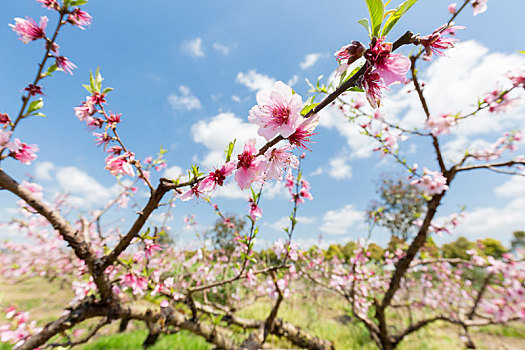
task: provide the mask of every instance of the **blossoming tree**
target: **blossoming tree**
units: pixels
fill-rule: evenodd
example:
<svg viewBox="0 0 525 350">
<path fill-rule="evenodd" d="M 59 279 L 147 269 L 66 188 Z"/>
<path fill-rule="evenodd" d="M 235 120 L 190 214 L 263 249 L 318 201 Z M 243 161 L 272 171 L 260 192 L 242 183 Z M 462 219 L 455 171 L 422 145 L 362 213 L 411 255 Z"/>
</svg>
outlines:
<svg viewBox="0 0 525 350">
<path fill-rule="evenodd" d="M 388 12 L 381 0 L 366 0 L 371 20 L 362 21 L 370 37 L 368 47 L 355 40 L 337 52 L 339 82 L 333 81 L 329 87 L 313 87 L 313 93 L 326 95 L 317 104 L 312 97 L 304 104 L 302 97 L 281 81 L 257 93 L 257 105 L 250 110 L 248 120 L 259 127 L 258 132 L 267 142 L 257 149 L 255 138 L 248 140 L 240 154 L 233 154 L 235 140 L 226 148 L 224 163 L 206 174 L 194 164 L 186 178 L 152 180 L 151 174 L 166 166 L 163 150 L 156 158 L 138 159 L 130 145 L 117 132 L 123 115 L 109 111 L 107 107 L 111 89 L 102 85 L 103 79 L 98 69 L 85 87 L 89 94 L 73 112 L 93 132 L 94 140 L 106 152 L 105 167 L 120 183 L 120 193 L 102 209 L 72 222 L 66 219 L 67 206 L 62 195 L 49 202 L 43 196 L 41 187 L 33 182 L 18 182 L 6 172 L 5 165 L 14 160 L 27 165 L 37 158 L 38 147 L 13 137 L 22 121 L 42 114 L 43 100 L 41 83 L 60 70 L 72 75 L 75 65 L 59 53 L 58 34 L 68 24 L 84 29 L 93 19 L 82 8 L 86 0 L 36 0 L 59 17 L 53 34 L 46 33 L 49 20 L 45 15 L 39 20 L 17 18 L 11 26 L 23 43 L 44 42 L 44 54 L 33 82 L 25 88 L 19 114 L 0 114 L 0 162 L 0 188 L 18 197 L 22 218 L 12 222 L 34 241 L 18 244 L 9 242 L 3 247 L 12 253 L 2 255 L 3 276 L 14 277 L 32 274 L 61 279 L 73 287 L 76 297 L 60 317 L 40 328 L 23 312 L 10 307 L 5 311 L 10 323 L 0 328 L 2 341 L 9 341 L 19 349 L 78 345 L 88 341 L 104 326 L 119 320 L 123 330 L 131 319 L 143 322 L 150 331 L 144 346 L 154 344 L 160 334 L 170 334 L 184 328 L 224 349 L 259 349 L 271 334 L 286 338 L 295 345 L 311 349 L 327 349 L 335 347 L 331 341 L 318 338 L 291 324 L 277 318 L 279 309 L 293 288 L 293 284 L 310 280 L 340 295 L 350 303 L 353 315 L 365 325 L 374 341 L 383 349 L 394 349 L 407 335 L 439 320 L 461 325 L 468 339 L 468 327 L 525 318 L 524 299 L 525 268 L 522 257 L 507 255 L 501 260 L 485 258 L 472 251 L 471 260 L 465 261 L 425 257 L 422 250 L 430 234 L 445 231 L 459 222 L 455 215 L 446 223 L 434 223 L 438 207 L 457 175 L 480 169 L 517 174 L 525 163 L 524 156 L 510 158 L 506 152 L 514 149 L 521 136 L 520 131 L 510 131 L 484 151 L 468 150 L 460 161 L 450 164 L 444 160 L 439 140 L 459 123 L 485 109 L 495 113 L 504 111 L 525 84 L 524 71 L 509 73 L 509 88 L 488 93 L 479 100 L 474 110 L 455 114 L 430 111 L 426 102 L 423 85 L 418 80 L 416 65 L 420 59 L 430 60 L 454 46 L 456 31 L 463 29 L 452 22 L 470 3 L 476 15 L 486 10 L 486 1 L 466 1 L 458 8 L 450 6 L 451 20 L 425 37 L 407 32 L 392 43 L 387 40 L 388 33 L 417 0 L 408 0 Z M 310 185 L 301 173 L 300 164 L 311 144 L 322 110 L 333 103 L 364 133 L 378 142 L 377 151 L 395 158 L 409 173 L 411 184 L 419 188 L 427 205 L 414 239 L 406 247 L 386 256 L 382 266 L 373 265 L 368 259 L 366 242 L 357 248 L 352 259 L 346 262 L 337 259 L 327 262 L 318 256 L 299 251 L 293 241 L 298 208 L 306 199 L 311 200 Z M 235 252 L 198 250 L 191 255 L 159 243 L 167 225 L 148 224 L 153 211 L 166 208 L 165 217 L 169 217 L 175 200 L 205 199 L 227 226 L 227 218 L 212 200 L 215 190 L 233 180 L 243 190 L 251 189 L 248 209 L 249 231 L 235 236 Z M 292 207 L 286 241 L 274 244 L 277 262 L 269 263 L 254 256 L 254 241 L 259 232 L 258 221 L 263 214 L 259 204 L 266 182 L 282 180 L 290 195 Z M 412 83 L 422 106 L 422 128 L 409 128 L 389 121 L 380 109 L 385 91 L 390 85 Z M 100 218 L 116 205 L 124 208 L 142 183 L 149 192 L 148 200 L 125 232 L 100 227 Z M 428 139 L 433 148 L 438 168 L 408 165 L 399 154 L 397 142 L 408 135 Z M 271 310 L 263 321 L 239 318 L 235 311 L 262 294 L 271 297 Z M 408 308 L 409 325 L 392 329 L 388 311 L 403 307 Z M 97 322 L 85 336 L 78 337 L 71 331 L 90 319 Z M 233 341 L 229 327 L 240 327 L 253 330 L 240 341 Z M 474 286 L 467 272 L 474 269 L 487 271 L 481 284 Z M 417 320 L 410 310 L 416 307 L 431 311 L 427 317 Z M 415 46 L 417 50 L 408 57 L 395 51 L 405 46 Z M 367 107 L 358 99 L 364 94 L 369 103 Z"/>
</svg>

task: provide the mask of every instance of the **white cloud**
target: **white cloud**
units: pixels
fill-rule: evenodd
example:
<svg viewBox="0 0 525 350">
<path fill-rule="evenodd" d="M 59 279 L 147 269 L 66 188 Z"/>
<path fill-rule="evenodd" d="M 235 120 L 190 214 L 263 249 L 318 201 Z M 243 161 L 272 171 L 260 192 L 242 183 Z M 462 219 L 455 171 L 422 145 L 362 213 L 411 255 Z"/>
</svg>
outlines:
<svg viewBox="0 0 525 350">
<path fill-rule="evenodd" d="M 42 162 L 37 162 L 35 168 L 35 175 L 37 179 L 44 180 L 52 180 L 51 171 L 55 169 L 55 168 L 54 164 L 48 161 L 40 161 Z"/>
<path fill-rule="evenodd" d="M 312 66 L 321 58 L 325 56 L 325 54 L 319 53 L 310 53 L 305 56 L 303 60 L 300 64 L 301 69 L 305 70 L 306 69 Z"/>
<path fill-rule="evenodd" d="M 170 179 L 176 179 L 180 176 L 184 174 L 183 169 L 180 167 L 176 165 L 166 168 L 163 174 L 163 177 Z"/>
<path fill-rule="evenodd" d="M 356 125 L 349 122 L 337 108 L 330 105 L 322 110 L 320 113 L 319 126 L 329 129 L 335 129 L 339 134 L 345 138 L 350 149 L 350 156 L 353 158 L 366 158 L 371 156 L 375 147 L 377 146 L 377 143 L 371 138 L 362 134 L 361 133 Z"/>
<path fill-rule="evenodd" d="M 241 101 L 240 97 L 236 95 L 232 95 L 231 99 L 235 102 L 240 103 Z"/>
<path fill-rule="evenodd" d="M 352 167 L 348 163 L 348 158 L 344 156 L 338 156 L 330 159 L 329 164 L 330 166 L 329 175 L 334 178 L 338 180 L 349 179 L 352 177 Z"/>
<path fill-rule="evenodd" d="M 201 102 L 198 98 L 193 95 L 189 87 L 183 86 L 179 86 L 179 90 L 180 94 L 173 93 L 169 95 L 167 99 L 172 109 L 177 110 L 185 110 L 189 111 L 202 108 Z"/>
<path fill-rule="evenodd" d="M 85 172 L 73 166 L 58 168 L 56 172 L 56 180 L 61 190 L 70 194 L 69 198 L 69 202 L 75 206 L 84 207 L 104 204 L 118 194 L 118 184 L 110 188 L 104 186 L 94 178 L 90 176 Z"/>
<path fill-rule="evenodd" d="M 200 38 L 196 38 L 191 40 L 186 41 L 181 44 L 181 49 L 187 54 L 193 57 L 204 57 L 205 55 L 203 49 L 202 43 L 202 39 Z"/>
<path fill-rule="evenodd" d="M 223 54 L 224 55 L 228 55 L 230 52 L 230 47 L 227 46 L 222 44 L 217 43 L 213 43 L 213 49 L 214 49 L 219 52 Z"/>
<path fill-rule="evenodd" d="M 321 175 L 323 172 L 323 171 L 322 167 L 317 167 L 313 172 L 309 174 L 310 177 L 313 176 Z"/>
<path fill-rule="evenodd" d="M 204 164 L 211 167 L 216 166 L 224 162 L 224 150 L 230 142 L 236 139 L 236 144 L 234 149 L 234 153 L 239 153 L 244 147 L 245 142 L 250 138 L 256 137 L 258 126 L 245 122 L 231 113 L 221 113 L 216 116 L 208 120 L 202 120 L 192 125 L 191 130 L 192 137 L 195 142 L 202 144 L 210 150 L 203 160 Z M 258 147 L 262 146 L 264 142 L 263 138 L 258 138 Z"/>
<path fill-rule="evenodd" d="M 525 215 L 523 215 L 523 209 L 525 206 L 525 177 L 519 176 L 514 176 L 494 189 L 494 193 L 499 197 L 505 199 L 505 204 L 497 206 L 485 207 L 481 207 L 465 211 L 465 218 L 459 226 L 454 230 L 454 236 L 464 235 L 473 240 L 482 238 L 491 237 L 501 240 L 503 244 L 508 245 L 512 237 L 512 232 L 525 229 Z"/>
<path fill-rule="evenodd" d="M 242 191 L 232 177 L 230 177 L 229 182 L 220 187 L 217 188 L 215 192 L 214 197 L 220 197 L 230 199 L 248 199 L 249 195 L 247 191 L 245 192 Z"/>
<path fill-rule="evenodd" d="M 298 81 L 299 77 L 298 75 L 293 75 L 291 79 L 289 81 L 288 79 L 287 85 L 291 86 L 295 85 Z"/>
<path fill-rule="evenodd" d="M 245 73 L 241 72 L 237 73 L 236 81 L 241 84 L 246 86 L 248 88 L 253 91 L 257 91 L 261 89 L 267 89 L 273 87 L 275 80 L 274 78 L 258 73 L 252 69 Z"/>
<path fill-rule="evenodd" d="M 364 219 L 364 213 L 360 211 L 354 209 L 352 205 L 350 204 L 338 210 L 333 210 L 327 211 L 323 218 L 323 224 L 319 228 L 319 230 L 325 233 L 330 234 L 347 234 L 349 229 L 352 227 L 357 227 L 361 226 Z"/>
</svg>

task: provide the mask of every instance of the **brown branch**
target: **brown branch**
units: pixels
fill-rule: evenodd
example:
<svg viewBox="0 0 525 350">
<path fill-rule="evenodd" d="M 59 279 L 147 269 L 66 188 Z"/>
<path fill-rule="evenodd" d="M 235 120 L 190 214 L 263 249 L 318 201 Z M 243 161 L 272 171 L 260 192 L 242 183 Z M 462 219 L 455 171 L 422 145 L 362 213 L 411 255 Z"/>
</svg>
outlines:
<svg viewBox="0 0 525 350">
<path fill-rule="evenodd" d="M 518 161 L 513 160 L 504 162 L 496 163 L 491 163 L 475 165 L 464 166 L 455 168 L 455 171 L 458 172 L 471 170 L 480 169 L 489 169 L 493 170 L 493 168 L 504 167 L 510 167 L 516 165 L 525 165 L 525 161 Z"/>
<path fill-rule="evenodd" d="M 44 216 L 54 229 L 58 231 L 63 238 L 72 248 L 78 258 L 85 261 L 103 300 L 106 300 L 111 297 L 111 287 L 107 277 L 103 272 L 105 268 L 99 268 L 99 261 L 91 248 L 84 239 L 82 233 L 72 228 L 66 220 L 61 216 L 59 212 L 48 207 L 46 203 L 36 197 L 28 190 L 19 184 L 0 168 L 0 185 L 14 194 L 23 200 L 41 215 Z"/>
<path fill-rule="evenodd" d="M 102 318 L 96 326 L 84 337 L 76 341 L 70 341 L 72 340 L 62 343 L 52 343 L 45 346 L 44 349 L 50 347 L 71 347 L 83 344 L 89 341 L 92 337 L 96 335 L 98 331 L 106 325 L 110 324 L 111 320 L 107 318 Z"/>
<path fill-rule="evenodd" d="M 161 178 L 161 180 L 158 186 L 152 193 L 148 202 L 126 235 L 122 238 L 111 252 L 103 258 L 102 269 L 104 269 L 113 264 L 121 253 L 128 247 L 133 239 L 137 236 L 151 214 L 158 206 L 163 197 L 168 190 Z"/>
<path fill-rule="evenodd" d="M 31 350 L 40 346 L 45 343 L 54 336 L 61 333 L 86 320 L 92 318 L 106 316 L 108 313 L 108 307 L 105 305 L 93 302 L 93 298 L 88 298 L 88 299 L 80 303 L 66 314 L 54 321 L 49 323 L 38 333 L 29 337 L 21 344 L 13 349 L 16 350 Z"/>
<path fill-rule="evenodd" d="M 476 297 L 474 304 L 471 309 L 471 310 L 467 316 L 468 320 L 472 320 L 475 315 L 477 307 L 478 307 L 481 300 L 489 284 L 492 277 L 493 277 L 494 273 L 490 272 L 492 273 L 488 273 L 484 280 L 482 285 Z"/>
</svg>

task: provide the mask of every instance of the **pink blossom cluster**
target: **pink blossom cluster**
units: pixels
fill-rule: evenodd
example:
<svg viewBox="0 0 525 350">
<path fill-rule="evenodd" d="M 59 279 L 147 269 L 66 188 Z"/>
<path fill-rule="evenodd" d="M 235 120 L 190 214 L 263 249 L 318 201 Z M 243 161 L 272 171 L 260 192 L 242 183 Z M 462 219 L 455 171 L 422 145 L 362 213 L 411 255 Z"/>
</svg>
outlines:
<svg viewBox="0 0 525 350">
<path fill-rule="evenodd" d="M 422 190 L 425 194 L 430 195 L 440 194 L 444 191 L 448 190 L 447 180 L 441 172 L 436 171 L 432 171 L 426 168 L 423 168 L 423 175 L 415 180 L 411 181 L 411 184 Z"/>
<path fill-rule="evenodd" d="M 252 138 L 246 141 L 243 151 L 232 160 L 212 171 L 197 184 L 193 186 L 181 195 L 181 199 L 188 200 L 193 197 L 198 197 L 203 194 L 207 194 L 215 190 L 217 186 L 223 186 L 227 178 L 234 173 L 235 180 L 241 189 L 249 189 L 253 183 L 263 183 L 270 180 L 276 180 L 281 181 L 286 169 L 296 168 L 299 163 L 298 158 L 292 153 L 295 148 L 307 149 L 307 145 L 314 134 L 314 130 L 318 124 L 318 117 L 314 115 L 306 119 L 302 118 L 300 113 L 302 109 L 302 98 L 293 92 L 291 88 L 282 82 L 277 81 L 272 88 L 259 91 L 257 95 L 258 104 L 250 110 L 249 121 L 259 126 L 258 134 L 269 140 L 277 136 L 287 139 L 289 144 L 270 148 L 264 154 L 260 154 L 256 146 L 256 139 Z M 250 203 L 252 219 L 258 217 L 261 213 L 254 203 Z"/>
<path fill-rule="evenodd" d="M 523 140 L 523 131 L 519 130 L 513 130 L 515 131 L 505 132 L 502 137 L 498 138 L 496 142 L 488 146 L 484 150 L 472 151 L 468 153 L 475 158 L 481 160 L 492 160 L 500 158 L 504 152 L 509 151 L 514 151 L 518 148 L 517 143 Z"/>
<path fill-rule="evenodd" d="M 510 97 L 508 93 L 505 92 L 498 89 L 496 89 L 488 93 L 487 93 L 483 99 L 483 102 L 487 104 L 489 108 L 489 112 L 496 113 L 506 113 L 509 108 L 514 106 L 517 104 L 517 100 Z"/>
<path fill-rule="evenodd" d="M 9 141 L 12 133 L 11 131 L 7 131 L 4 129 L 0 129 L 0 150 L 5 149 L 9 150 L 9 156 L 19 161 L 23 164 L 29 165 L 33 161 L 37 158 L 36 152 L 38 152 L 39 148 L 36 144 L 28 144 L 23 142 L 16 138 L 12 141 Z"/>
<path fill-rule="evenodd" d="M 456 116 L 449 114 L 441 114 L 437 115 L 430 115 L 426 123 L 426 128 L 431 131 L 432 135 L 437 136 L 449 133 L 451 128 L 457 125 Z"/>
<path fill-rule="evenodd" d="M 41 328 L 36 327 L 36 321 L 29 321 L 29 312 L 23 312 L 19 311 L 13 306 L 9 306 L 5 311 L 6 314 L 5 317 L 11 323 L 1 326 L 0 327 L 0 342 L 8 342 L 15 345 L 19 345 L 23 343 L 26 338 L 41 331 Z"/>
<path fill-rule="evenodd" d="M 296 205 L 304 203 L 305 199 L 313 200 L 313 196 L 310 192 L 311 188 L 310 184 L 307 180 L 303 179 L 301 174 L 298 184 L 297 184 L 292 172 L 290 168 L 286 174 L 285 181 L 285 186 L 288 190 L 289 193 L 292 198 L 291 201 L 293 201 Z M 298 190 L 295 189 L 298 188 Z"/>
<path fill-rule="evenodd" d="M 388 42 L 384 42 L 385 38 L 380 38 L 374 37 L 371 42 L 369 48 L 363 53 L 363 57 L 367 60 L 368 67 L 361 79 L 361 84 L 365 90 L 367 99 L 373 108 L 379 108 L 382 97 L 382 90 L 391 85 L 405 82 L 405 76 L 409 69 L 411 64 L 408 58 L 400 54 L 392 54 L 392 43 Z"/>
</svg>

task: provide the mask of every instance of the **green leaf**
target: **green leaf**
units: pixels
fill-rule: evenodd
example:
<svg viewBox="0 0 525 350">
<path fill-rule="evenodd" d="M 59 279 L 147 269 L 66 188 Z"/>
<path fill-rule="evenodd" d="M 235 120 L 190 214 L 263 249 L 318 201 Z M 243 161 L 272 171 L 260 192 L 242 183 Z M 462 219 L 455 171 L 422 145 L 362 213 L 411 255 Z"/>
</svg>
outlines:
<svg viewBox="0 0 525 350">
<path fill-rule="evenodd" d="M 27 112 L 27 114 L 30 114 L 37 110 L 41 109 L 43 107 L 44 103 L 41 97 L 40 99 L 33 101 L 29 106 Z"/>
<path fill-rule="evenodd" d="M 379 34 L 383 18 L 384 10 L 384 5 L 382 0 L 366 0 L 368 10 L 371 18 L 372 36 L 379 36 Z"/>
<path fill-rule="evenodd" d="M 406 1 L 399 5 L 395 10 L 392 15 L 391 14 L 385 23 L 381 36 L 386 36 L 399 20 L 418 0 L 406 0 Z"/>
<path fill-rule="evenodd" d="M 83 87 L 91 94 L 93 94 L 94 91 L 92 89 L 90 85 L 82 84 Z"/>
<path fill-rule="evenodd" d="M 90 85 L 92 93 L 94 93 L 96 90 L 95 85 L 95 81 L 92 73 L 90 70 Z"/>
<path fill-rule="evenodd" d="M 358 21 L 358 23 L 362 25 L 367 31 L 368 35 L 371 37 L 372 35 L 370 26 L 369 21 L 367 18 L 364 18 Z"/>
<path fill-rule="evenodd" d="M 364 89 L 363 89 L 359 87 L 352 87 L 348 89 L 345 91 L 360 92 L 364 92 Z"/>
<path fill-rule="evenodd" d="M 45 114 L 38 112 L 37 113 L 33 113 L 32 116 L 47 117 Z"/>
<path fill-rule="evenodd" d="M 52 64 L 52 65 L 48 67 L 47 73 L 50 74 L 57 70 L 58 66 L 56 64 Z"/>
<path fill-rule="evenodd" d="M 102 92 L 103 94 L 107 94 L 109 92 L 114 90 L 114 89 L 110 87 L 105 87 L 107 88 L 104 88 Z"/>
<path fill-rule="evenodd" d="M 236 139 L 233 140 L 235 141 L 230 142 L 225 150 L 226 159 L 226 163 L 230 161 L 231 157 L 236 141 Z"/>
<path fill-rule="evenodd" d="M 318 105 L 320 104 L 318 103 L 312 103 L 314 104 L 307 105 L 301 110 L 300 114 L 303 116 L 305 116 L 307 113 Z"/>
<path fill-rule="evenodd" d="M 97 67 L 95 79 L 95 83 L 96 91 L 99 92 L 101 91 L 103 78 L 102 77 L 100 73 L 100 71 L 99 67 Z"/>
<path fill-rule="evenodd" d="M 340 80 L 339 86 L 340 86 L 352 77 L 362 68 L 363 64 L 361 64 L 357 66 L 348 74 L 346 74 L 345 78 Z"/>
<path fill-rule="evenodd" d="M 84 5 L 89 2 L 86 0 L 74 0 L 69 2 L 69 6 L 80 6 Z"/>
</svg>

